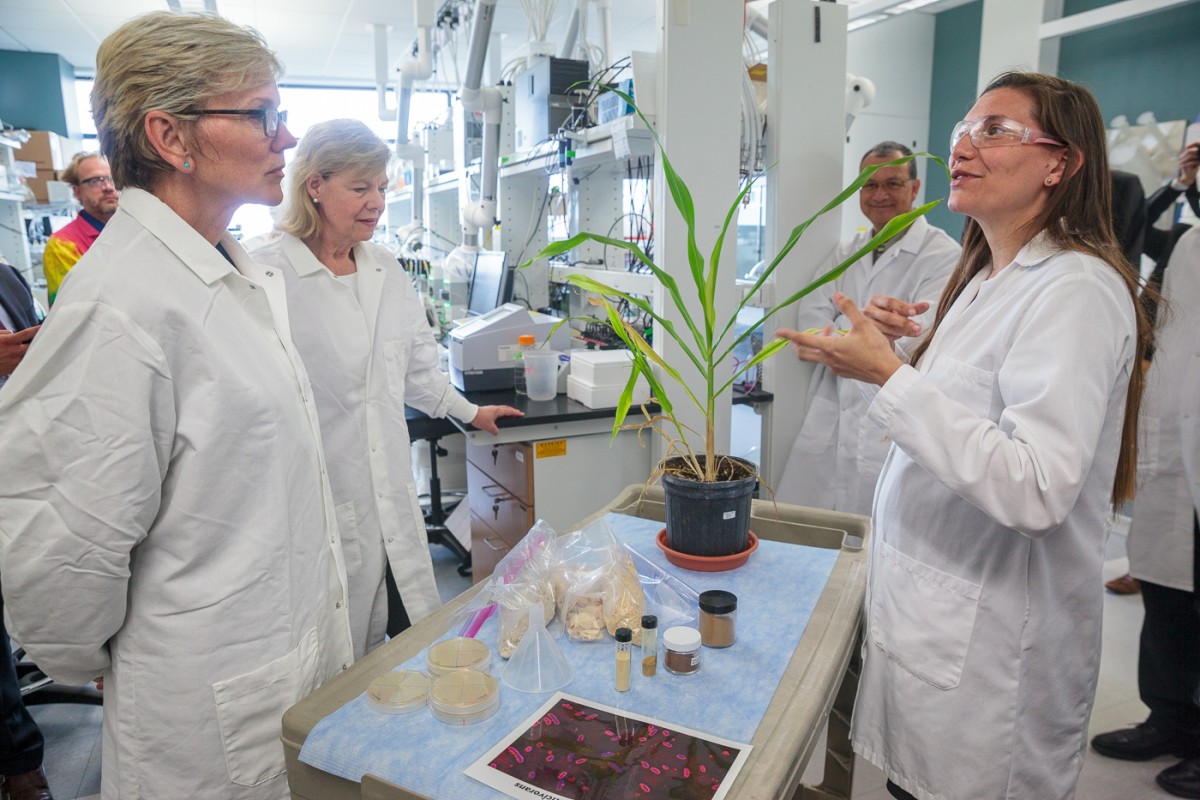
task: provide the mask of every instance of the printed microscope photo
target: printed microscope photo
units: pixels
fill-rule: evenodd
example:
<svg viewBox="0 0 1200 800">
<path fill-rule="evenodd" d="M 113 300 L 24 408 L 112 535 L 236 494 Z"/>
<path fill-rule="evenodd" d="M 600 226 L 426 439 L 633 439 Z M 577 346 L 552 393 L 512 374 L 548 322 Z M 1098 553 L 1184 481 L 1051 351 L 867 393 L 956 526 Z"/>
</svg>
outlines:
<svg viewBox="0 0 1200 800">
<path fill-rule="evenodd" d="M 490 767 L 532 787 L 574 800 L 627 800 L 631 798 L 669 798 L 673 800 L 713 800 L 741 751 L 729 746 L 589 706 L 564 698 L 488 763 Z"/>
</svg>

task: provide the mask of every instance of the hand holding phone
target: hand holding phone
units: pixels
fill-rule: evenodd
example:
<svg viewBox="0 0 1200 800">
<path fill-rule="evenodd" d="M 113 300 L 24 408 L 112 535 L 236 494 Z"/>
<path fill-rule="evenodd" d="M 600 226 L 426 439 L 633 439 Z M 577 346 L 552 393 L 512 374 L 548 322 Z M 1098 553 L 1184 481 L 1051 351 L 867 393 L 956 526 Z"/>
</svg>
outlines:
<svg viewBox="0 0 1200 800">
<path fill-rule="evenodd" d="M 13 332 L 0 328 L 0 376 L 6 376 L 12 373 L 23 358 L 30 344 L 41 326 L 40 325 Z"/>
</svg>

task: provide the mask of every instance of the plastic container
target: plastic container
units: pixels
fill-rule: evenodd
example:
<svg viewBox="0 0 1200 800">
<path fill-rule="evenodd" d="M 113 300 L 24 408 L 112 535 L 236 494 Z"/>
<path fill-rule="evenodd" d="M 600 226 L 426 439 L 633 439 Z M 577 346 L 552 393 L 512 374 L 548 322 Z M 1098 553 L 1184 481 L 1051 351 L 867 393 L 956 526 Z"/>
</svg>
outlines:
<svg viewBox="0 0 1200 800">
<path fill-rule="evenodd" d="M 500 704 L 500 691 L 497 682 L 491 675 L 471 669 L 452 670 L 433 681 L 430 697 L 430 704 L 433 715 L 442 722 L 454 725 L 468 725 L 484 721 L 494 715 Z"/>
<path fill-rule="evenodd" d="M 536 337 L 531 334 L 520 334 L 518 338 L 518 350 L 515 355 L 514 366 L 514 391 L 519 395 L 527 395 L 525 371 L 524 353 L 533 350 L 536 344 Z"/>
<path fill-rule="evenodd" d="M 375 710 L 388 714 L 405 714 L 417 711 L 428 705 L 432 682 L 429 677 L 419 672 L 411 670 L 401 670 L 381 675 L 370 682 L 366 693 L 368 704 Z"/>
<path fill-rule="evenodd" d="M 679 675 L 690 675 L 699 671 L 701 662 L 701 634 L 696 628 L 677 626 L 666 629 L 662 635 L 664 651 L 664 667 L 668 672 Z"/>
<path fill-rule="evenodd" d="M 430 646 L 427 655 L 427 671 L 430 676 L 435 678 L 459 669 L 470 669 L 486 673 L 490 671 L 491 653 L 487 645 L 476 639 L 465 637 L 458 637 L 438 642 Z"/>
<path fill-rule="evenodd" d="M 703 645 L 712 648 L 722 648 L 731 646 L 736 640 L 736 620 L 737 598 L 733 593 L 721 590 L 703 591 L 699 596 L 699 629 Z"/>
<path fill-rule="evenodd" d="M 536 350 L 523 353 L 523 362 L 526 366 L 525 374 L 527 394 L 530 400 L 543 401 L 554 399 L 558 392 L 558 375 L 568 365 L 560 360 L 561 352 L 546 350 Z"/>
</svg>

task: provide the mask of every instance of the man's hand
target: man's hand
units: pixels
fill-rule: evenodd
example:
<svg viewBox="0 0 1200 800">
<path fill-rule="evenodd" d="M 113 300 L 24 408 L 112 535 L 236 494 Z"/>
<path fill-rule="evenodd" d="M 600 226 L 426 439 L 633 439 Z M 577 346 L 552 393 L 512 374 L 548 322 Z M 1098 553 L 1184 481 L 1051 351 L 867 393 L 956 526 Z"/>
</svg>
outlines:
<svg viewBox="0 0 1200 800">
<path fill-rule="evenodd" d="M 903 364 L 888 340 L 875 323 L 862 314 L 848 297 L 835 292 L 834 300 L 838 307 L 851 321 L 853 327 L 844 335 L 837 335 L 830 326 L 817 336 L 788 329 L 776 329 L 776 335 L 789 339 L 800 360 L 827 365 L 835 375 L 882 386 Z"/>
<path fill-rule="evenodd" d="M 0 376 L 6 376 L 11 374 L 24 357 L 30 343 L 41 326 L 40 325 L 14 332 L 5 331 L 0 327 Z"/>
<path fill-rule="evenodd" d="M 1200 166 L 1200 143 L 1194 143 L 1184 149 L 1179 158 L 1179 181 L 1187 186 L 1191 186 L 1195 185 L 1198 169 Z"/>
<path fill-rule="evenodd" d="M 477 413 L 469 423 L 479 429 L 495 435 L 499 435 L 499 429 L 495 420 L 504 417 L 523 417 L 524 413 L 515 408 L 505 405 L 480 406 Z"/>
</svg>

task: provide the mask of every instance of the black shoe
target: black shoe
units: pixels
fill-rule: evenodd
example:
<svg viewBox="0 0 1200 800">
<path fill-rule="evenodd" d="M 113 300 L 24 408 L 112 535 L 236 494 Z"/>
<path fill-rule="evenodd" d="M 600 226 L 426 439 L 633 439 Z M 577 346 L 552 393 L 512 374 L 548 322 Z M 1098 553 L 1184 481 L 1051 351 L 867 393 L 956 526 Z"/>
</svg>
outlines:
<svg viewBox="0 0 1200 800">
<path fill-rule="evenodd" d="M 1161 788 L 1176 797 L 1200 799 L 1200 758 L 1193 758 L 1179 763 L 1160 772 L 1156 777 L 1156 781 Z"/>
<path fill-rule="evenodd" d="M 1165 755 L 1172 755 L 1182 758 L 1192 758 L 1200 754 L 1200 745 L 1187 737 L 1165 731 L 1147 722 L 1134 727 L 1097 735 L 1090 743 L 1095 751 L 1104 756 L 1121 760 L 1142 761 Z"/>
</svg>

